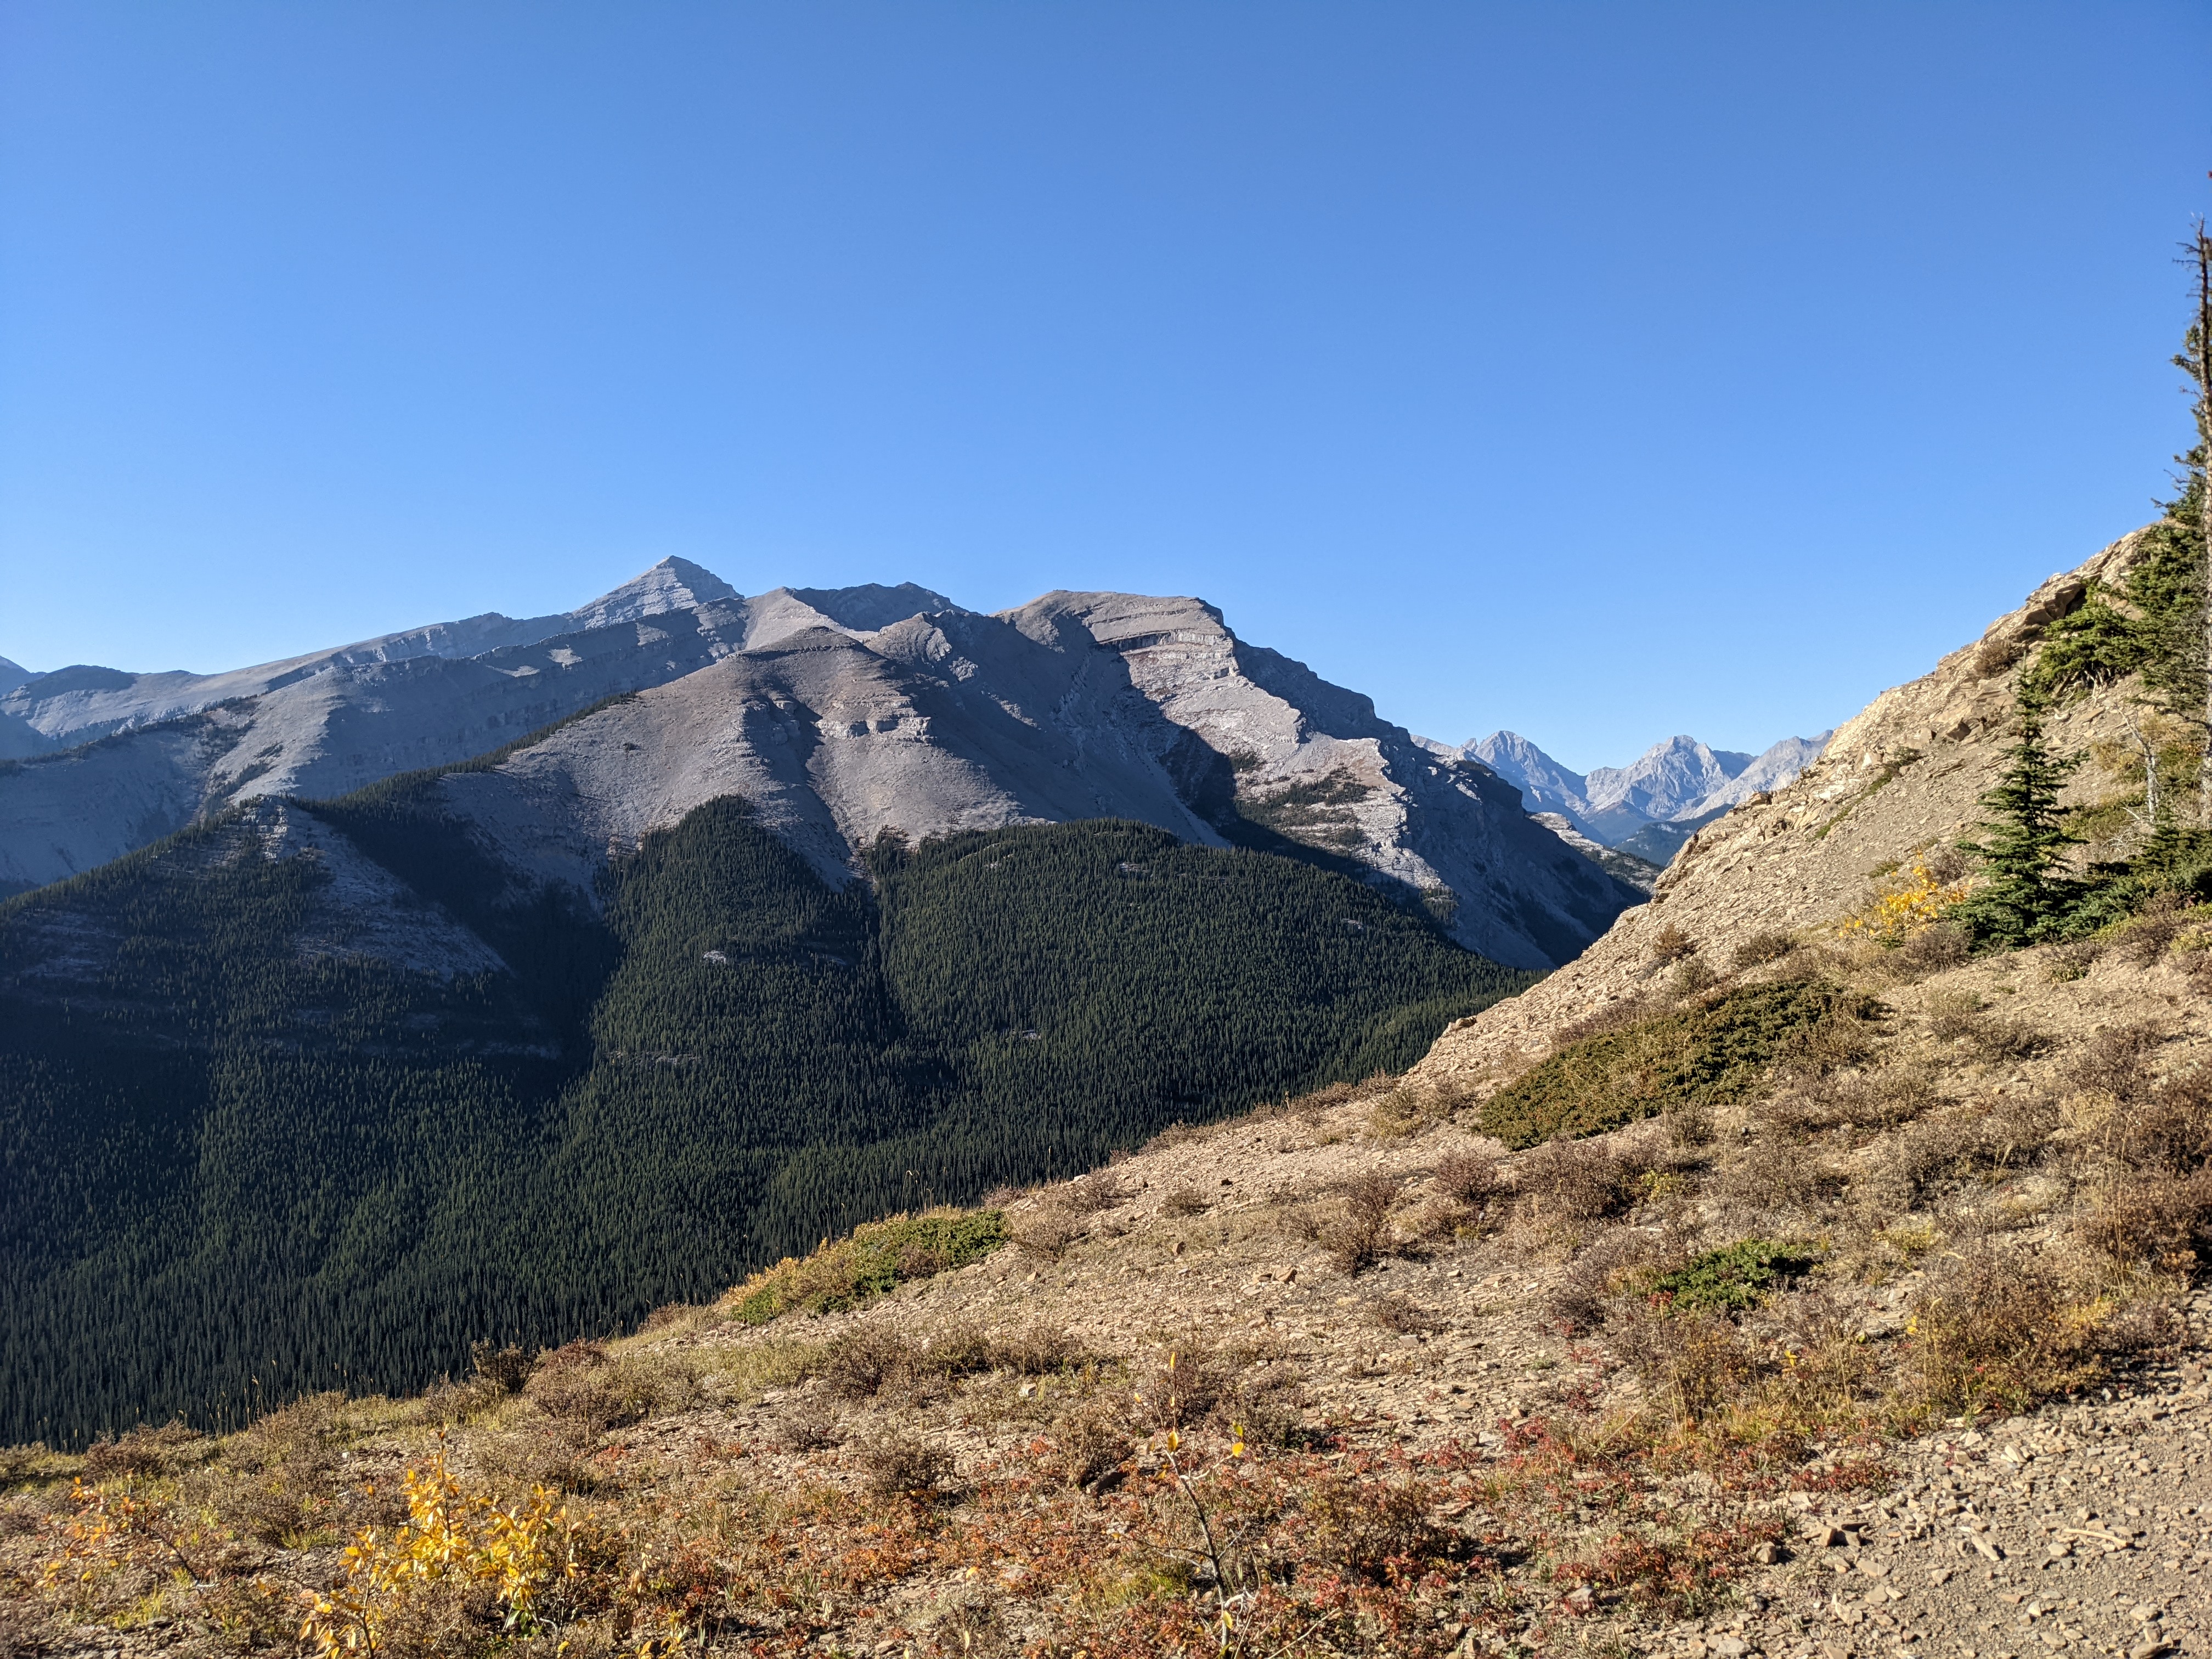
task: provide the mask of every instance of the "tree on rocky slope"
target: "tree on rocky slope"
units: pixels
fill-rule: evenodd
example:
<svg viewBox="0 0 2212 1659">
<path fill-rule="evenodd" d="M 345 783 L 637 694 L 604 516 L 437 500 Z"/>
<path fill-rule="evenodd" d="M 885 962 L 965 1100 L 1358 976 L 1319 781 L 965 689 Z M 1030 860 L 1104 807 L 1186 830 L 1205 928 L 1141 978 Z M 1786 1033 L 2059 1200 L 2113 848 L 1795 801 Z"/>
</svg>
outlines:
<svg viewBox="0 0 2212 1659">
<path fill-rule="evenodd" d="M 2080 896 L 2081 884 L 2065 872 L 2067 850 L 2080 842 L 2065 827 L 2069 811 L 2060 804 L 2062 790 L 2081 758 L 2054 754 L 2044 732 L 2045 702 L 2023 691 L 2021 701 L 2021 739 L 2008 751 L 2008 767 L 1996 785 L 1980 799 L 1990 816 L 1978 826 L 1985 832 L 1983 841 L 1959 842 L 1960 849 L 1978 859 L 1986 880 L 1960 905 L 1957 916 L 1982 943 L 2015 947 L 2045 940 L 2061 931 Z"/>
<path fill-rule="evenodd" d="M 2202 823 L 2212 829 L 2212 503 L 2208 503 L 2206 464 L 2212 445 L 2212 236 L 2200 219 L 2189 246 L 2189 262 L 2194 266 L 2196 315 L 2175 362 L 2192 377 L 2197 391 L 2194 411 L 2199 441 L 2185 464 L 2188 469 L 2183 499 L 2193 504 L 2196 531 L 2197 626 L 2189 654 L 2196 659 L 2200 681 L 2198 702 L 2207 743 L 2198 774 Z"/>
<path fill-rule="evenodd" d="M 2136 886 L 2193 885 L 2212 856 L 2212 513 L 2207 510 L 2206 457 L 2212 449 L 2212 235 L 2201 222 L 2185 248 L 2192 273 L 2192 315 L 2174 361 L 2193 382 L 2197 442 L 2181 457 L 2178 492 L 2142 537 L 2140 549 L 2124 578 L 2112 588 L 2093 583 L 2078 607 L 2045 629 L 2036 659 L 2023 673 L 2020 686 L 2024 721 L 2030 705 L 2055 703 L 2136 675 L 2142 702 L 2190 732 L 2178 754 L 2165 754 L 2166 743 L 2138 736 L 2145 765 L 2147 838 L 2130 861 Z M 2179 768 L 2193 748 L 2200 808 L 2194 825 L 2172 814 L 2178 792 L 2159 789 L 2162 762 Z"/>
</svg>

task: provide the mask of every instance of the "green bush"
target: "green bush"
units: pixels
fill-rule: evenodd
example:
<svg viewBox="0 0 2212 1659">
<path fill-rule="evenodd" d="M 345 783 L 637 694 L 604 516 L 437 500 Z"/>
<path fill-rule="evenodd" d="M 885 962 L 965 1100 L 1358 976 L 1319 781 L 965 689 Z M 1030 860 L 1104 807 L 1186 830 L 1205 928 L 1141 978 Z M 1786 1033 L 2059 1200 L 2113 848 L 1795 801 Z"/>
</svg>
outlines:
<svg viewBox="0 0 2212 1659">
<path fill-rule="evenodd" d="M 1556 1138 L 1589 1136 L 1681 1107 L 1713 1105 L 1740 1098 L 1753 1086 L 1785 1036 L 1820 1021 L 1845 1000 L 1837 988 L 1816 981 L 1786 981 L 1739 988 L 1684 1009 L 1583 1039 L 1548 1057 L 1516 1083 L 1492 1096 L 1483 1107 L 1483 1129 L 1519 1150 Z"/>
<path fill-rule="evenodd" d="M 1751 1237 L 1705 1254 L 1654 1281 L 1650 1293 L 1669 1313 L 1694 1311 L 1736 1312 L 1753 1308 L 1771 1290 L 1811 1270 L 1816 1259 L 1798 1248 Z"/>
<path fill-rule="evenodd" d="M 860 1227 L 847 1238 L 825 1244 L 805 1258 L 790 1259 L 753 1276 L 738 1291 L 735 1316 L 747 1324 L 762 1325 L 792 1310 L 823 1314 L 854 1307 L 888 1292 L 899 1283 L 927 1277 L 981 1260 L 1006 1243 L 1007 1236 L 1001 1211 L 989 1210 L 900 1216 Z"/>
</svg>

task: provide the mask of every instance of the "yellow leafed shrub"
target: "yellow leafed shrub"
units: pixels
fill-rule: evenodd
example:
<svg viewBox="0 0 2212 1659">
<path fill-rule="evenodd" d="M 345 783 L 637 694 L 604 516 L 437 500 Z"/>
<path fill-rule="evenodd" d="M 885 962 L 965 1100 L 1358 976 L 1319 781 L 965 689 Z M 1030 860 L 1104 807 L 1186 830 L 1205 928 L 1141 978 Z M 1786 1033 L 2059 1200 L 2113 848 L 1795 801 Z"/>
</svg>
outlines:
<svg viewBox="0 0 2212 1659">
<path fill-rule="evenodd" d="M 344 1553 L 348 1577 L 342 1588 L 305 1596 L 310 1606 L 299 1634 L 326 1659 L 340 1654 L 374 1655 L 384 1630 L 415 1596 L 434 1584 L 490 1587 L 511 1629 L 526 1633 L 535 1626 L 535 1611 L 544 1591 L 556 1581 L 577 1576 L 580 1522 L 543 1486 L 536 1487 L 526 1503 L 503 1507 L 487 1496 L 465 1493 L 447 1468 L 442 1446 L 423 1468 L 407 1470 L 405 1481 L 410 1517 L 387 1540 L 372 1528 L 361 1531 Z"/>
<path fill-rule="evenodd" d="M 1945 883 L 1923 860 L 1917 859 L 1889 876 L 1867 904 L 1841 924 L 1838 931 L 1847 938 L 1864 939 L 1886 946 L 1894 945 L 1941 920 L 1966 896 L 1967 883 Z"/>
</svg>

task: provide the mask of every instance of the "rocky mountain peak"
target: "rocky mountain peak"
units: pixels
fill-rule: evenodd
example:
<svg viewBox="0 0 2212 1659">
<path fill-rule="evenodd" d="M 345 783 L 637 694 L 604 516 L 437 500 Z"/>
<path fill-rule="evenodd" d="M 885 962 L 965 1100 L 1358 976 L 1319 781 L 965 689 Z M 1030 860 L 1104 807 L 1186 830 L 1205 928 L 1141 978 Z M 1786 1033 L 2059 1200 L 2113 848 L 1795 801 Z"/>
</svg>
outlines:
<svg viewBox="0 0 2212 1659">
<path fill-rule="evenodd" d="M 1562 765 L 1525 737 L 1510 731 L 1499 731 L 1455 752 L 1479 761 L 1521 789 L 1529 811 L 1556 813 L 1572 821 L 1585 814 L 1587 807 L 1587 782 L 1584 775 Z"/>
<path fill-rule="evenodd" d="M 702 566 L 685 559 L 671 556 L 609 592 L 568 614 L 569 623 L 577 628 L 599 627 L 743 598 L 734 588 Z"/>
<path fill-rule="evenodd" d="M 0 890 L 40 885 L 110 860 L 190 823 L 264 797 L 334 798 L 394 774 L 463 762 L 539 732 L 495 772 L 448 783 L 477 832 L 540 881 L 568 883 L 588 898 L 611 847 L 629 847 L 714 799 L 744 796 L 766 827 L 834 882 L 848 879 L 855 851 L 890 828 L 914 839 L 1013 823 L 1135 819 L 1204 846 L 1239 845 L 1324 865 L 1419 906 L 1462 945 L 1510 967 L 1545 968 L 1571 958 L 1639 893 L 1534 821 L 1487 771 L 1448 765 L 1378 714 L 1370 699 L 1231 632 L 1218 609 L 1195 597 L 1059 591 L 999 616 L 982 616 L 915 583 L 776 590 L 746 599 L 698 565 L 672 558 L 574 612 L 525 621 L 483 617 L 223 676 L 127 676 L 24 702 L 17 728 L 0 723 L 33 763 L 0 773 Z"/>
<path fill-rule="evenodd" d="M 1751 763 L 1753 756 L 1734 751 L 1716 751 L 1692 736 L 1678 734 L 1656 745 L 1625 769 L 1599 768 L 1587 775 L 1588 800 L 1593 814 L 1620 805 L 1631 806 L 1650 820 L 1668 820 L 1696 809 L 1698 805 L 1723 788 Z"/>
<path fill-rule="evenodd" d="M 1555 816 L 1582 836 L 1607 848 L 1626 848 L 1640 858 L 1662 866 L 1697 827 L 1759 790 L 1784 786 L 1819 755 L 1832 733 L 1783 739 L 1759 755 L 1716 750 L 1692 736 L 1678 734 L 1655 745 L 1626 768 L 1598 768 L 1585 775 L 1566 767 L 1517 732 L 1502 731 L 1457 748 L 1423 741 L 1432 752 L 1478 761 L 1519 789 L 1531 814 Z"/>
</svg>

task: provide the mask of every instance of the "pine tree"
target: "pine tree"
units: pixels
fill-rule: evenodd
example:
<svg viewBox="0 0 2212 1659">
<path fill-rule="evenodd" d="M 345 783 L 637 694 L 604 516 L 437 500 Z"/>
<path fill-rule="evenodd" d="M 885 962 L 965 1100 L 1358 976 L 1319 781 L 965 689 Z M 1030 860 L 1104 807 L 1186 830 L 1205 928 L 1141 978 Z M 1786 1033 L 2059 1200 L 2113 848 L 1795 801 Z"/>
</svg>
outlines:
<svg viewBox="0 0 2212 1659">
<path fill-rule="evenodd" d="M 1981 798 L 1981 805 L 1992 816 L 1980 823 L 1984 840 L 1959 843 L 1959 848 L 1978 860 L 1987 880 L 1960 907 L 1959 918 L 1981 943 L 2016 947 L 2045 940 L 2060 933 L 2081 894 L 2081 884 L 2065 873 L 2066 850 L 2080 842 L 2064 828 L 2071 811 L 2059 804 L 2063 787 L 2081 757 L 2057 756 L 2049 745 L 2043 726 L 2044 701 L 2023 694 L 2021 702 L 2021 738 L 2008 752 L 2008 766 L 1997 785 Z"/>
<path fill-rule="evenodd" d="M 2212 830 L 2212 501 L 2207 501 L 2206 453 L 2212 447 L 2212 236 L 2200 220 L 2189 246 L 2189 261 L 2193 266 L 2196 315 L 2175 363 L 2189 374 L 2196 387 L 2194 412 L 2199 441 L 2185 463 L 2189 470 L 2182 504 L 2193 504 L 2195 512 L 2197 624 L 2191 655 L 2205 667 L 2199 690 L 2203 727 L 2208 741 L 2200 768 L 2200 817 L 2204 826 Z"/>
</svg>

